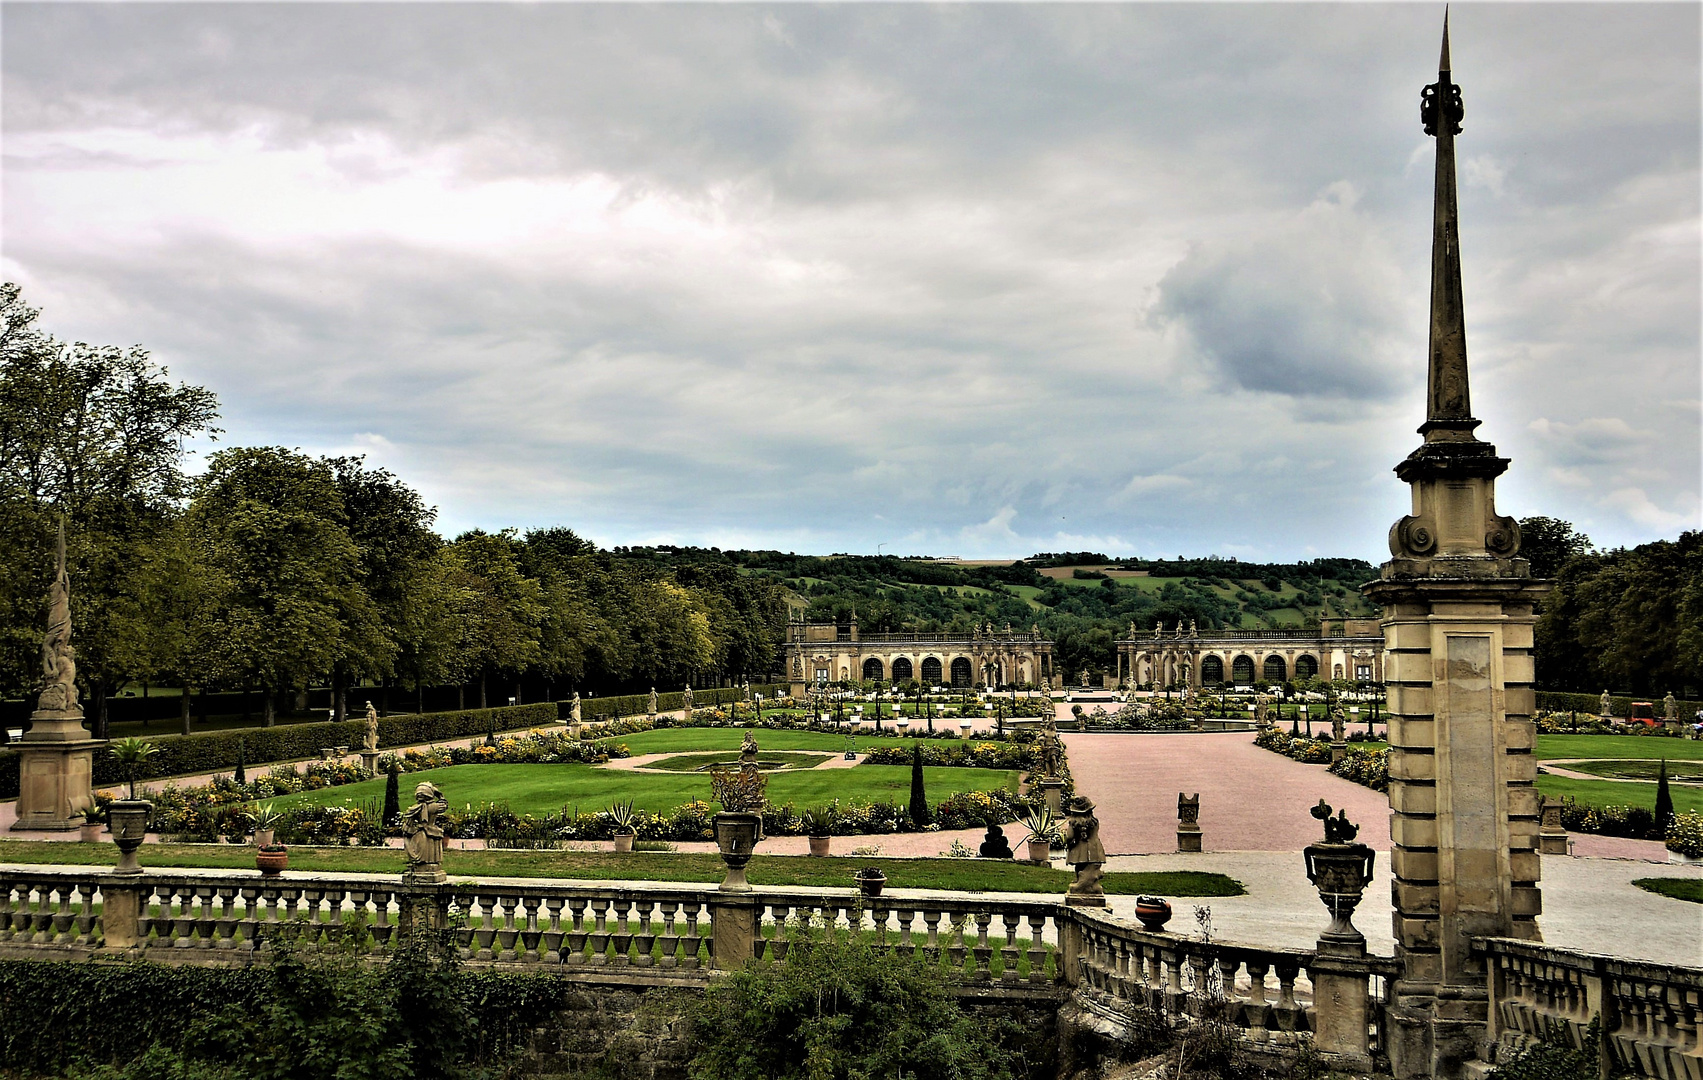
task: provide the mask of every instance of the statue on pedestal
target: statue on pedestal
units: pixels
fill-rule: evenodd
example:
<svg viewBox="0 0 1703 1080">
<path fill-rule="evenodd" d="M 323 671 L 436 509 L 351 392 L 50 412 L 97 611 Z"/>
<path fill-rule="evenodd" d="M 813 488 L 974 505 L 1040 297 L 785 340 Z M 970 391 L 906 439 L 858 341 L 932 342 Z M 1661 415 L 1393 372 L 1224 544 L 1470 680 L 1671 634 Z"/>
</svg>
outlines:
<svg viewBox="0 0 1703 1080">
<path fill-rule="evenodd" d="M 1053 719 L 1049 718 L 1043 724 L 1037 741 L 1034 774 L 1043 779 L 1056 779 L 1062 775 L 1065 755 L 1064 748 Z"/>
<path fill-rule="evenodd" d="M 649 690 L 648 701 L 648 715 L 654 718 L 657 714 L 658 708 L 658 696 L 654 686 Z"/>
<path fill-rule="evenodd" d="M 1067 805 L 1064 835 L 1067 846 L 1067 860 L 1075 871 L 1076 879 L 1068 888 L 1067 902 L 1104 904 L 1101 884 L 1106 853 L 1098 835 L 1099 823 L 1093 815 L 1095 804 L 1086 795 L 1078 795 Z"/>
<path fill-rule="evenodd" d="M 1610 692 L 1605 689 L 1600 696 L 1599 703 L 1600 706 L 1599 715 L 1605 718 L 1612 716 L 1612 702 Z"/>
<path fill-rule="evenodd" d="M 443 880 L 442 866 L 444 846 L 444 831 L 439 821 L 447 811 L 447 803 L 440 789 L 428 782 L 422 782 L 416 787 L 414 803 L 404 812 L 402 820 L 408 869 L 407 876 L 418 879 Z"/>
<path fill-rule="evenodd" d="M 576 689 L 571 702 L 570 711 L 571 724 L 577 725 L 582 722 L 582 705 L 581 696 Z"/>
<path fill-rule="evenodd" d="M 379 720 L 377 710 L 369 699 L 366 703 L 365 716 L 365 726 L 364 749 L 369 752 L 376 752 L 378 748 L 379 732 L 378 734 Z"/>
<path fill-rule="evenodd" d="M 1345 732 L 1346 714 L 1340 703 L 1333 703 L 1330 709 L 1332 739 L 1333 743 L 1343 743 L 1345 739 Z"/>
<path fill-rule="evenodd" d="M 682 700 L 682 704 L 685 716 L 689 718 L 693 709 L 693 692 L 691 684 L 689 683 L 684 686 Z"/>
<path fill-rule="evenodd" d="M 60 522 L 56 548 L 56 575 L 50 586 L 48 598 L 48 622 L 41 648 L 43 687 L 38 700 L 37 711 L 43 713 L 65 713 L 79 710 L 79 694 L 76 685 L 75 649 L 71 642 L 71 622 L 64 524 Z"/>
<path fill-rule="evenodd" d="M 1664 716 L 1665 721 L 1671 724 L 1679 723 L 1678 709 L 1678 703 L 1670 689 L 1663 698 Z"/>
<path fill-rule="evenodd" d="M 1263 691 L 1256 693 L 1255 702 L 1255 717 L 1256 727 L 1263 729 L 1270 726 L 1269 711 L 1271 697 Z"/>
</svg>

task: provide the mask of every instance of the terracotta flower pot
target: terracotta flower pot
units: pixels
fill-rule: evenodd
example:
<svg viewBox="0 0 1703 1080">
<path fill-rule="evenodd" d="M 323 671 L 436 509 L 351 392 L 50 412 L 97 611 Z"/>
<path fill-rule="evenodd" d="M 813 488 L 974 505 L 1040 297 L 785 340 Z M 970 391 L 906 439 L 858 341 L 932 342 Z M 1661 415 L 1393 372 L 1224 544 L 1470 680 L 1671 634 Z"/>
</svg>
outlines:
<svg viewBox="0 0 1703 1080">
<path fill-rule="evenodd" d="M 863 871 L 854 876 L 863 896 L 871 898 L 880 897 L 887 879 L 885 875 L 878 871 L 873 872 Z"/>
<path fill-rule="evenodd" d="M 613 837 L 615 853 L 630 853 L 633 849 L 635 834 L 631 833 L 616 833 Z"/>
<path fill-rule="evenodd" d="M 1041 840 L 1029 839 L 1027 845 L 1028 861 L 1039 864 L 1048 864 L 1050 860 L 1050 844 L 1048 840 Z"/>
<path fill-rule="evenodd" d="M 809 854 L 814 857 L 827 857 L 830 853 L 831 836 L 809 836 Z"/>
<path fill-rule="evenodd" d="M 1173 914 L 1171 905 L 1162 898 L 1150 896 L 1138 896 L 1136 910 L 1137 918 L 1145 928 L 1151 931 L 1161 931 Z"/>
<path fill-rule="evenodd" d="M 278 874 L 287 868 L 287 851 L 280 845 L 273 845 L 273 850 L 258 848 L 256 852 L 256 861 L 257 869 L 263 874 L 269 876 Z"/>
</svg>

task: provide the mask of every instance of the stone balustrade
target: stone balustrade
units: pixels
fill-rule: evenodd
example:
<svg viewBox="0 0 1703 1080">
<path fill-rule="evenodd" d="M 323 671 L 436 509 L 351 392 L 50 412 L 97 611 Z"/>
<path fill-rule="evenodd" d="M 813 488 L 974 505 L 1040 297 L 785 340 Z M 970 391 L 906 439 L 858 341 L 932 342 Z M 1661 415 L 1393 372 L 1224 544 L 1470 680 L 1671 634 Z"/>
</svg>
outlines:
<svg viewBox="0 0 1703 1080">
<path fill-rule="evenodd" d="M 1192 1024 L 1209 1011 L 1221 1022 L 1230 1024 L 1253 1047 L 1281 1052 L 1309 1039 L 1329 1064 L 1366 1071 L 1382 1051 L 1381 1022 L 1385 983 L 1400 971 L 1393 958 L 1329 955 L 1308 951 L 1257 947 L 1138 928 L 1094 911 L 1073 909 L 1065 951 L 1065 965 L 1074 963 L 1077 980 L 1114 1002 L 1140 1004 L 1175 1020 Z M 1315 997 L 1314 985 L 1331 978 L 1332 991 Z"/>
<path fill-rule="evenodd" d="M 1474 940 L 1474 950 L 1485 959 L 1490 972 L 1492 1039 L 1505 1049 L 1530 1039 L 1568 1046 L 1595 1058 L 1604 1079 L 1616 1071 L 1663 1080 L 1703 1080 L 1703 1052 L 1699 1027 L 1703 1012 L 1703 968 L 1676 967 L 1572 951 L 1516 939 L 1496 938 Z"/>
</svg>

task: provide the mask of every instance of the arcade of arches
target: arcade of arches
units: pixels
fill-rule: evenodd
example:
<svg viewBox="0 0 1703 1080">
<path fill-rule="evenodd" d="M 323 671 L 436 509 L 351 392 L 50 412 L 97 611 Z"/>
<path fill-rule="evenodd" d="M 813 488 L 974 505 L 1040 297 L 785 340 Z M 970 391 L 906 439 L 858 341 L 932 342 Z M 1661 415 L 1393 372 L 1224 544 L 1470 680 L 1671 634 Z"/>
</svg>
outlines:
<svg viewBox="0 0 1703 1080">
<path fill-rule="evenodd" d="M 1158 627 L 1143 635 L 1132 625 L 1129 636 L 1117 642 L 1119 661 L 1117 676 L 1119 686 L 1208 686 L 1224 684 L 1249 685 L 1257 682 L 1276 683 L 1313 678 L 1381 682 L 1383 678 L 1383 635 L 1376 620 L 1326 620 L 1315 630 L 1199 630 L 1179 624 L 1173 629 Z"/>
<path fill-rule="evenodd" d="M 1053 644 L 1032 627 L 1029 631 L 996 630 L 990 625 L 977 628 L 969 635 L 900 633 L 860 635 L 854 618 L 845 624 L 790 622 L 784 652 L 792 693 L 801 694 L 812 684 L 857 679 L 900 682 L 916 678 L 926 685 L 993 686 L 1012 684 L 1039 685 L 1045 680 L 1057 680 L 1053 665 Z"/>
</svg>

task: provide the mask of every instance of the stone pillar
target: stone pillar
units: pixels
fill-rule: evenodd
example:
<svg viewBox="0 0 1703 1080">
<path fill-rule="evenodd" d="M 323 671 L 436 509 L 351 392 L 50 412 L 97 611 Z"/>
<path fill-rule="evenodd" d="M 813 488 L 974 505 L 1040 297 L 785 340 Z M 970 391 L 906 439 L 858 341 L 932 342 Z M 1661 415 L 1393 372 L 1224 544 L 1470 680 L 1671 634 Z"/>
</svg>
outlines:
<svg viewBox="0 0 1703 1080">
<path fill-rule="evenodd" d="M 735 970 L 742 967 L 754 955 L 754 945 L 758 930 L 758 912 L 756 903 L 750 894 L 734 894 L 718 893 L 711 898 L 710 909 L 712 928 L 712 967 L 718 970 Z"/>
<path fill-rule="evenodd" d="M 125 949 L 140 945 L 139 921 L 141 908 L 141 890 L 132 884 L 109 880 L 101 883 L 102 903 L 102 925 L 105 947 L 109 949 Z"/>
<path fill-rule="evenodd" d="M 1040 780 L 1037 785 L 1041 791 L 1047 807 L 1056 817 L 1063 813 L 1062 795 L 1064 780 L 1053 777 L 1047 777 Z"/>
<path fill-rule="evenodd" d="M 1471 413 L 1462 298 L 1454 142 L 1463 113 L 1460 90 L 1452 81 L 1446 21 L 1438 81 L 1422 93 L 1421 122 L 1437 142 L 1426 421 L 1418 428 L 1424 442 L 1394 470 L 1411 489 L 1412 511 L 1389 530 L 1391 559 L 1364 592 L 1383 609 L 1389 715 L 1393 928 L 1402 975 L 1389 989 L 1386 1027 L 1392 1074 L 1399 1080 L 1422 1077 L 1452 1080 L 1466 1073 L 1489 1036 L 1489 971 L 1471 951 L 1471 938 L 1507 936 L 1539 940 L 1538 796 L 1534 786 L 1533 604 L 1547 589 L 1518 557 L 1519 525 L 1495 510 L 1494 482 L 1509 464 L 1473 433 L 1480 423 Z"/>
</svg>

